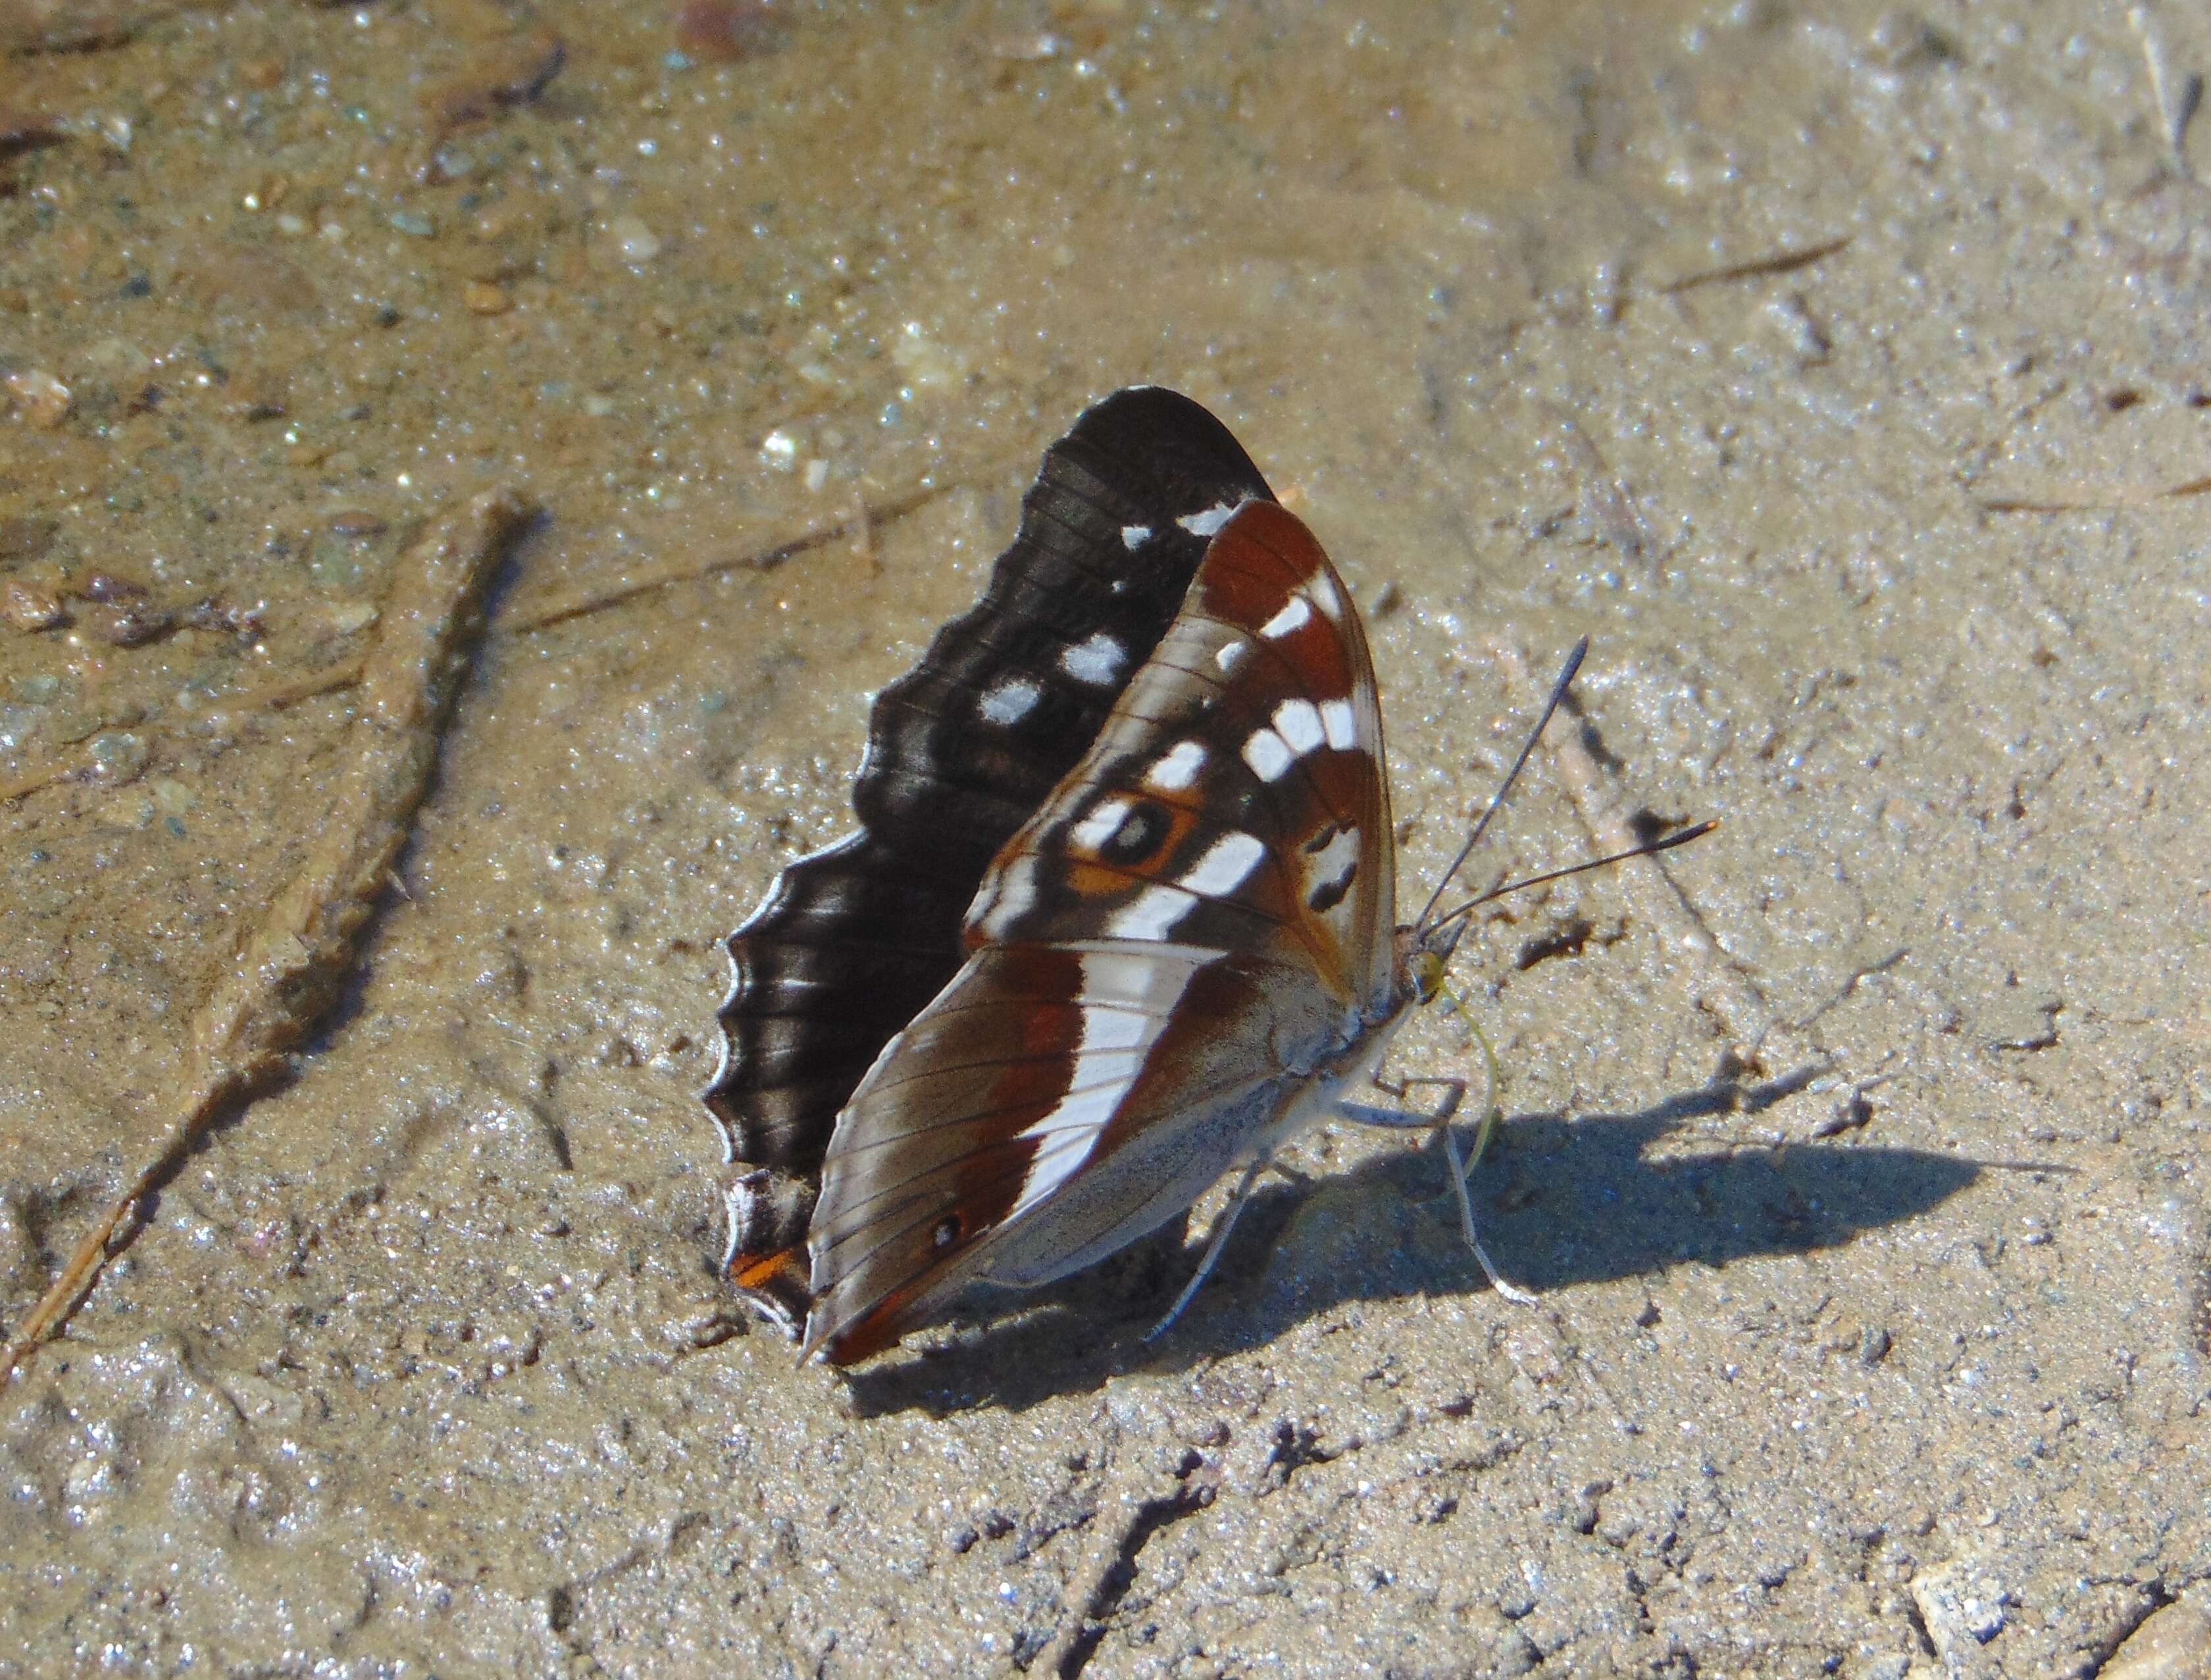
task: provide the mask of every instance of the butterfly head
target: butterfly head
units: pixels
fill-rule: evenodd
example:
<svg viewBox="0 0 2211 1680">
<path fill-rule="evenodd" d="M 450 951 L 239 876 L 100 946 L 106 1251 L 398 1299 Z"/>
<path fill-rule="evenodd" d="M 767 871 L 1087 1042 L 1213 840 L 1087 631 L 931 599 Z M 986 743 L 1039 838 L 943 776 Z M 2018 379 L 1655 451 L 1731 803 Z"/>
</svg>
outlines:
<svg viewBox="0 0 2211 1680">
<path fill-rule="evenodd" d="M 1467 925 L 1466 918 L 1460 916 L 1437 922 L 1425 922 L 1397 929 L 1399 994 L 1411 1003 L 1426 1005 L 1442 991 L 1450 963 Z"/>
</svg>

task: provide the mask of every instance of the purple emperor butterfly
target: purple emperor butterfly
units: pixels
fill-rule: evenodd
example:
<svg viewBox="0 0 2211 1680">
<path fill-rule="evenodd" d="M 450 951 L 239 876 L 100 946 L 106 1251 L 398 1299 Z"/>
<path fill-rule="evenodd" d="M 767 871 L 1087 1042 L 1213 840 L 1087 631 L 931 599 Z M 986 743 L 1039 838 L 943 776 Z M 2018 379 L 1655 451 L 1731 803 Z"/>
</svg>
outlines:
<svg viewBox="0 0 2211 1680">
<path fill-rule="evenodd" d="M 879 696 L 855 797 L 862 830 L 784 870 L 759 911 L 731 936 L 724 1065 L 706 1095 L 744 1170 L 730 1195 L 730 1276 L 758 1308 L 837 1364 L 877 1352 L 975 1282 L 1033 1288 L 1086 1266 L 1174 1218 L 1232 1168 L 1246 1169 L 1199 1277 L 1261 1166 L 1298 1131 L 1321 1118 L 1384 1119 L 1354 1101 L 1408 1013 L 1436 996 L 1470 906 L 1396 924 L 1394 848 L 1376 678 L 1356 607 L 1322 549 L 1210 414 L 1172 391 L 1138 387 L 1093 407 L 1051 452 L 984 602 L 941 633 L 918 669 Z"/>
</svg>

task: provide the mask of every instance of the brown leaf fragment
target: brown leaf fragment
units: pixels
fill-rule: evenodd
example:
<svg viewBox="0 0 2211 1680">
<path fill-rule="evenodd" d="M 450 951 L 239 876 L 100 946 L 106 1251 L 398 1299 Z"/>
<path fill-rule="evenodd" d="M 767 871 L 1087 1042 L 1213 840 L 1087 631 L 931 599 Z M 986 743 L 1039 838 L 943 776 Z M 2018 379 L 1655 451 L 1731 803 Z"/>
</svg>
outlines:
<svg viewBox="0 0 2211 1680">
<path fill-rule="evenodd" d="M 674 33 L 678 49 L 695 59 L 736 63 L 774 51 L 778 45 L 783 22 L 772 8 L 756 0 L 688 0 L 675 15 Z"/>
<path fill-rule="evenodd" d="M 36 113 L 0 106 L 0 161 L 27 152 L 63 143 L 69 136 L 58 120 Z"/>
<path fill-rule="evenodd" d="M 556 33 L 542 28 L 491 45 L 470 69 L 425 89 L 419 101 L 427 127 L 437 135 L 491 118 L 500 111 L 528 104 L 539 97 L 565 63 L 566 45 Z"/>
</svg>

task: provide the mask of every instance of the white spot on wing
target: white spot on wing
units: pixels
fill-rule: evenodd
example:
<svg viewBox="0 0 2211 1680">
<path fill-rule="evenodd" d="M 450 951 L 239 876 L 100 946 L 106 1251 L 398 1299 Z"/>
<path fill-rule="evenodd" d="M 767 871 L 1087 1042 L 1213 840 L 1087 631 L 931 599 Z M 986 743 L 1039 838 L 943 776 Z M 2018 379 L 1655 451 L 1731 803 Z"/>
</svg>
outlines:
<svg viewBox="0 0 2211 1680">
<path fill-rule="evenodd" d="M 1304 627 L 1312 618 L 1311 607 L 1303 596 L 1299 595 L 1292 597 L 1260 630 L 1261 637 L 1271 640 L 1285 637 Z"/>
<path fill-rule="evenodd" d="M 1125 798 L 1112 798 L 1101 801 L 1068 833 L 1069 846 L 1080 852 L 1095 854 L 1119 832 L 1131 808 Z"/>
<path fill-rule="evenodd" d="M 1275 731 L 1295 756 L 1302 756 L 1318 749 L 1326 738 L 1319 710 L 1309 701 L 1299 698 L 1284 701 L 1276 709 L 1273 719 Z"/>
<path fill-rule="evenodd" d="M 1148 771 L 1145 779 L 1148 785 L 1163 791 L 1179 791 L 1191 787 L 1208 757 L 1205 748 L 1194 739 L 1178 742 Z"/>
<path fill-rule="evenodd" d="M 1343 605 L 1342 597 L 1333 580 L 1324 570 L 1313 577 L 1308 586 L 1309 591 L 1324 616 L 1333 621 L 1342 619 Z"/>
<path fill-rule="evenodd" d="M 1219 897 L 1234 890 L 1246 880 L 1266 853 L 1264 843 L 1249 834 L 1233 832 L 1216 839 L 1178 883 L 1201 896 Z"/>
<path fill-rule="evenodd" d="M 1010 925 L 1034 904 L 1037 858 L 1033 853 L 1023 853 L 998 879 L 996 896 L 978 924 L 978 931 L 987 939 L 998 939 Z"/>
<path fill-rule="evenodd" d="M 1241 638 L 1228 642 L 1220 648 L 1215 655 L 1215 664 L 1224 674 L 1232 672 L 1242 662 L 1250 645 Z"/>
<path fill-rule="evenodd" d="M 1039 684 L 1027 677 L 1010 676 L 1002 680 L 984 694 L 978 706 L 979 713 L 986 722 L 1003 727 L 1018 723 L 1033 710 L 1042 693 Z"/>
<path fill-rule="evenodd" d="M 1272 782 L 1285 773 L 1295 761 L 1295 755 L 1280 737 L 1271 729 L 1263 728 L 1254 731 L 1246 740 L 1242 749 L 1242 758 L 1263 781 Z"/>
<path fill-rule="evenodd" d="M 1198 900 L 1180 887 L 1156 884 L 1147 887 L 1135 901 L 1118 913 L 1107 924 L 1106 937 L 1145 940 L 1163 940 L 1196 906 Z"/>
<path fill-rule="evenodd" d="M 1122 527 L 1120 535 L 1126 549 L 1133 551 L 1150 539 L 1153 534 L 1151 526 L 1140 525 L 1131 525 Z"/>
<path fill-rule="evenodd" d="M 1332 700 L 1322 703 L 1318 709 L 1329 746 L 1338 750 L 1350 749 L 1356 742 L 1356 720 L 1354 708 L 1348 700 Z"/>
<path fill-rule="evenodd" d="M 1061 665 L 1071 676 L 1093 686 L 1105 687 L 1112 684 L 1128 654 L 1120 642 L 1106 633 L 1099 630 L 1081 643 L 1069 647 L 1061 654 Z"/>
<path fill-rule="evenodd" d="M 1181 517 L 1176 523 L 1191 534 L 1202 538 L 1210 538 L 1226 525 L 1235 511 L 1234 505 L 1224 502 L 1202 512 Z"/>
</svg>

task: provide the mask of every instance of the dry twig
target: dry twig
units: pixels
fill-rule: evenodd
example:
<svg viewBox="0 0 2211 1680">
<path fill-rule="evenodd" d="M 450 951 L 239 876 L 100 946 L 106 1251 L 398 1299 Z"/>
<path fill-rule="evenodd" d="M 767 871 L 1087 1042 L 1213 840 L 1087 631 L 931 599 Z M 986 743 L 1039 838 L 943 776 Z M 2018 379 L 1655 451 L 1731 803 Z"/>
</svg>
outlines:
<svg viewBox="0 0 2211 1680">
<path fill-rule="evenodd" d="M 1783 250 L 1765 257 L 1710 270 L 1698 272 L 1662 284 L 1656 288 L 1663 294 L 1674 294 L 1710 284 L 1788 273 L 1807 267 L 1847 247 L 1851 241 L 1847 234 L 1809 246 Z"/>
<path fill-rule="evenodd" d="M 2211 494 L 2211 476 L 2157 489 L 2143 489 L 2123 487 L 2101 490 L 2091 488 L 2073 492 L 2056 492 L 2040 497 L 2026 494 L 1980 499 L 1978 504 L 1983 512 L 2005 513 L 2054 513 L 2073 512 L 2112 512 L 2151 510 L 2159 502 Z"/>
<path fill-rule="evenodd" d="M 679 559 L 635 574 L 624 581 L 512 613 L 502 619 L 502 629 L 524 634 L 614 607 L 657 590 L 738 569 L 772 570 L 791 559 L 852 534 L 868 546 L 863 553 L 870 555 L 875 524 L 898 519 L 944 493 L 942 488 L 924 488 L 872 505 L 858 500 L 853 511 L 829 522 L 815 525 L 780 543 L 737 554 L 705 559 Z"/>
</svg>

